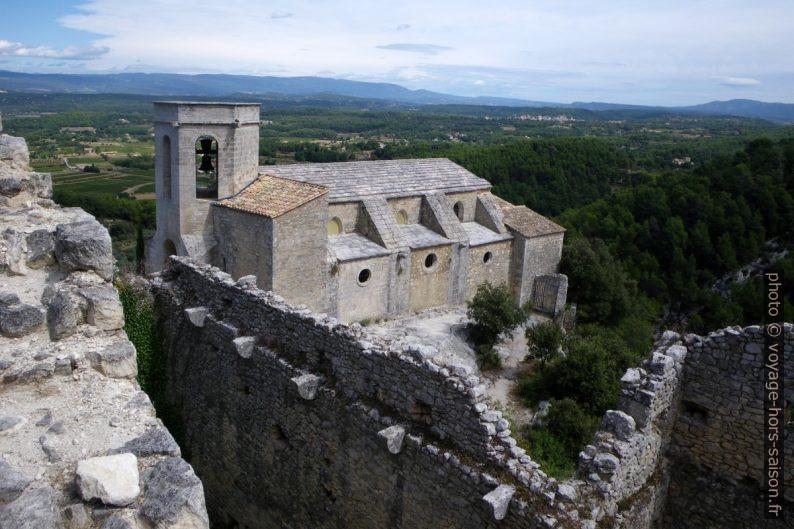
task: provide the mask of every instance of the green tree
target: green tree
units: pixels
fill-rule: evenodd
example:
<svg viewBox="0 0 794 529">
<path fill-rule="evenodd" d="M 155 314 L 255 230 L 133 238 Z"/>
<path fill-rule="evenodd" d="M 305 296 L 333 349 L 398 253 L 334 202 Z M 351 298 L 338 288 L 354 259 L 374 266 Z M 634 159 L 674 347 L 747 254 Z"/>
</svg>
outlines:
<svg viewBox="0 0 794 529">
<path fill-rule="evenodd" d="M 467 314 L 470 321 L 470 335 L 476 344 L 481 355 L 487 357 L 489 352 L 497 341 L 501 333 L 511 331 L 517 326 L 526 320 L 531 309 L 529 303 L 523 307 L 518 307 L 506 285 L 499 285 L 495 286 L 487 282 L 478 286 L 476 294 L 471 301 L 467 303 Z"/>
<path fill-rule="evenodd" d="M 559 326 L 552 322 L 542 322 L 526 328 L 525 335 L 527 340 L 528 352 L 530 356 L 540 359 L 542 369 L 545 369 L 547 363 L 556 359 L 559 355 L 563 335 Z"/>
</svg>

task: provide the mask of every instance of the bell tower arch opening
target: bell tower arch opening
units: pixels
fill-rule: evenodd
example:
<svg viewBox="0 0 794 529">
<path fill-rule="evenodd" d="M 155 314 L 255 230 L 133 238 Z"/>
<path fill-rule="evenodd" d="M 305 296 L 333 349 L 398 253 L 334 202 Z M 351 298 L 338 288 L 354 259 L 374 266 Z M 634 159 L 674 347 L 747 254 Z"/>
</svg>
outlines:
<svg viewBox="0 0 794 529">
<path fill-rule="evenodd" d="M 218 142 L 213 136 L 205 135 L 197 139 L 196 144 L 196 198 L 205 199 L 218 199 Z"/>
<path fill-rule="evenodd" d="M 170 199 L 172 195 L 172 184 L 171 173 L 172 169 L 171 142 L 169 135 L 164 135 L 162 142 L 161 166 L 162 176 L 161 182 L 162 186 L 162 196 L 167 199 Z"/>
</svg>

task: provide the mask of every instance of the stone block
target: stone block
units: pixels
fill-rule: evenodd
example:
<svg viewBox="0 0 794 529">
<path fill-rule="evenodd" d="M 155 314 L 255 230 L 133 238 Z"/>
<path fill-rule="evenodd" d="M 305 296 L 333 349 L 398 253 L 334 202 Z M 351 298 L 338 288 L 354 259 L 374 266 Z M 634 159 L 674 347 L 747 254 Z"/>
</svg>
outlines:
<svg viewBox="0 0 794 529">
<path fill-rule="evenodd" d="M 634 419 L 629 415 L 621 411 L 612 410 L 608 410 L 605 414 L 603 419 L 602 426 L 603 429 L 615 434 L 618 439 L 625 441 L 629 439 L 636 431 L 636 424 Z"/>
<path fill-rule="evenodd" d="M 47 308 L 47 321 L 49 329 L 50 338 L 53 340 L 58 340 L 71 335 L 77 330 L 77 325 L 82 322 L 83 317 L 79 301 L 67 290 L 58 290 L 51 299 Z"/>
<path fill-rule="evenodd" d="M 207 529 L 209 525 L 207 512 L 204 503 L 204 494 L 202 484 L 188 463 L 181 459 L 173 457 L 165 459 L 154 465 L 145 475 L 143 504 L 139 510 L 140 515 L 155 527 L 164 527 L 186 529 Z"/>
<path fill-rule="evenodd" d="M 124 324 L 124 318 L 123 309 L 116 292 L 114 288 L 108 285 L 83 288 L 77 293 L 86 300 L 86 322 L 102 330 L 114 330 L 121 329 Z"/>
<path fill-rule="evenodd" d="M 114 265 L 112 253 L 111 240 L 106 228 L 95 220 L 89 220 L 57 225 L 55 236 L 55 248 L 56 258 L 62 271 L 66 273 L 80 270 L 96 272 L 99 276 L 106 280 L 112 279 Z"/>
<path fill-rule="evenodd" d="M 0 460 L 0 506 L 15 500 L 24 490 L 31 481 L 28 477 L 12 468 L 9 464 L 4 461 Z"/>
<path fill-rule="evenodd" d="M 54 233 L 46 229 L 39 229 L 28 234 L 26 238 L 27 253 L 26 260 L 26 265 L 35 270 L 55 263 L 55 240 Z"/>
<path fill-rule="evenodd" d="M 88 501 L 98 499 L 107 505 L 124 506 L 134 502 L 140 493 L 139 482 L 139 476 L 136 456 L 130 453 L 116 455 L 96 457 L 77 462 L 76 477 L 77 485 L 84 500 Z"/>
<path fill-rule="evenodd" d="M 161 426 L 155 426 L 150 428 L 143 434 L 127 442 L 122 446 L 118 448 L 109 450 L 108 455 L 124 453 L 131 453 L 139 457 L 145 457 L 153 455 L 158 455 L 180 456 L 180 449 L 168 430 Z"/>
<path fill-rule="evenodd" d="M 235 350 L 240 357 L 248 359 L 252 356 L 256 341 L 256 338 L 251 336 L 245 336 L 236 338 L 231 342 L 234 344 Z"/>
<path fill-rule="evenodd" d="M 204 327 L 206 317 L 208 313 L 208 307 L 195 307 L 193 308 L 188 308 L 184 310 L 185 315 L 193 326 L 198 327 Z"/>
<path fill-rule="evenodd" d="M 502 484 L 492 491 L 487 494 L 483 497 L 484 502 L 488 505 L 495 520 L 499 521 L 504 519 L 508 510 L 510 502 L 516 490 L 514 486 Z"/>
<path fill-rule="evenodd" d="M 7 529 L 64 529 L 56 501 L 56 494 L 52 487 L 46 485 L 39 488 L 29 488 L 10 503 L 0 508 L 0 528 Z"/>
<path fill-rule="evenodd" d="M 91 364 L 92 368 L 111 378 L 134 378 L 137 374 L 136 350 L 133 344 L 127 340 L 124 340 L 110 345 L 101 350 L 88 353 L 88 358 Z"/>
<path fill-rule="evenodd" d="M 386 441 L 387 448 L 392 454 L 396 454 L 400 453 L 405 435 L 405 429 L 398 425 L 394 425 L 382 430 L 378 432 L 379 436 Z"/>
<path fill-rule="evenodd" d="M 21 337 L 32 333 L 39 329 L 44 323 L 44 314 L 42 310 L 36 307 L 21 302 L 15 294 L 3 293 L 0 299 L 0 333 L 4 336 L 13 338 L 17 337 Z"/>
<path fill-rule="evenodd" d="M 291 381 L 296 387 L 301 398 L 308 400 L 312 400 L 315 398 L 317 390 L 319 386 L 319 377 L 311 374 L 306 374 L 292 378 Z"/>
</svg>

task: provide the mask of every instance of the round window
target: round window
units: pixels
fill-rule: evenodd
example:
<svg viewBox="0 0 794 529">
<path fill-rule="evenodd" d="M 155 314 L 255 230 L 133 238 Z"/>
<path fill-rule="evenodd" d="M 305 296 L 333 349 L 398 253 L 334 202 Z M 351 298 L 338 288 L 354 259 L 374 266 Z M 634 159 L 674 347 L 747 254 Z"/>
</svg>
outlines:
<svg viewBox="0 0 794 529">
<path fill-rule="evenodd" d="M 369 281 L 371 277 L 371 273 L 370 269 L 365 268 L 360 271 L 358 275 L 358 282 L 361 286 L 365 284 Z"/>
<path fill-rule="evenodd" d="M 424 263 L 425 268 L 429 269 L 433 267 L 436 263 L 437 261 L 437 257 L 435 253 L 431 253 L 426 256 Z"/>
<path fill-rule="evenodd" d="M 483 255 L 483 262 L 486 263 L 490 262 L 492 259 L 492 252 L 488 251 Z"/>
</svg>

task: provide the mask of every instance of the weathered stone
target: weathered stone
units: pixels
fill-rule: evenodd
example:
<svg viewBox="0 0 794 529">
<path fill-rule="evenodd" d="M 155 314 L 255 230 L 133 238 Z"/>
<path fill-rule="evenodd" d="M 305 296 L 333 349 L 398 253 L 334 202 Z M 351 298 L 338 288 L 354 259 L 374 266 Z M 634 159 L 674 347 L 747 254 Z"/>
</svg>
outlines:
<svg viewBox="0 0 794 529">
<path fill-rule="evenodd" d="M 113 273 L 113 262 L 111 242 L 107 229 L 95 220 L 89 220 L 58 225 L 55 234 L 56 242 L 55 247 L 56 257 L 62 271 L 66 273 L 77 270 L 95 271 L 99 276 L 106 280 L 112 279 Z"/>
<path fill-rule="evenodd" d="M 69 291 L 65 289 L 59 289 L 55 291 L 47 309 L 47 321 L 49 329 L 49 333 L 52 340 L 58 340 L 70 336 L 76 332 L 77 326 L 82 320 L 82 315 L 79 303 Z"/>
<path fill-rule="evenodd" d="M 0 416 L 0 435 L 6 435 L 12 433 L 21 428 L 25 424 L 26 420 L 25 418 L 17 416 Z"/>
<path fill-rule="evenodd" d="M 83 498 L 88 501 L 98 499 L 107 505 L 125 506 L 136 500 L 140 492 L 137 459 L 132 453 L 97 457 L 79 461 L 77 465 L 76 474 L 77 485 Z"/>
<path fill-rule="evenodd" d="M 180 456 L 180 449 L 170 433 L 164 428 L 160 426 L 155 426 L 150 428 L 143 434 L 125 443 L 122 447 L 109 450 L 108 455 L 123 453 L 132 453 L 139 457 L 144 457 L 158 454 L 176 456 Z"/>
<path fill-rule="evenodd" d="M 2 232 L 2 244 L 0 244 L 0 271 L 5 271 L 12 275 L 26 275 L 28 271 L 26 264 L 26 246 L 24 234 L 13 228 L 8 228 Z"/>
<path fill-rule="evenodd" d="M 246 275 L 241 277 L 237 280 L 237 284 L 245 288 L 251 288 L 256 287 L 257 277 L 256 275 Z"/>
<path fill-rule="evenodd" d="M 32 232 L 27 235 L 26 242 L 27 249 L 26 264 L 29 267 L 35 269 L 54 264 L 55 260 L 55 240 L 54 233 L 46 229 L 40 229 Z"/>
<path fill-rule="evenodd" d="M 611 473 L 615 471 L 619 465 L 619 459 L 615 456 L 611 454 L 607 453 L 598 453 L 594 459 L 594 463 L 599 470 L 606 473 Z"/>
<path fill-rule="evenodd" d="M 87 302 L 86 313 L 86 322 L 102 330 L 114 330 L 121 329 L 124 324 L 124 318 L 123 309 L 115 290 L 111 285 L 103 286 L 87 287 L 78 291 L 78 294 L 84 298 Z"/>
<path fill-rule="evenodd" d="M 632 417 L 622 411 L 608 410 L 603 417 L 602 428 L 615 434 L 618 439 L 625 441 L 629 439 L 636 431 L 636 423 Z"/>
<path fill-rule="evenodd" d="M 14 169 L 21 172 L 29 170 L 29 154 L 26 142 L 24 138 L 0 134 L 0 165 L 5 166 L 6 169 Z M 8 189 L 0 185 L 0 193 L 9 196 L 13 196 Z"/>
<path fill-rule="evenodd" d="M 65 521 L 68 529 L 90 529 L 93 525 L 91 518 L 85 506 L 81 503 L 79 503 L 70 505 L 63 509 L 63 518 Z"/>
<path fill-rule="evenodd" d="M 397 454 L 401 452 L 403 440 L 405 436 L 405 429 L 398 425 L 394 425 L 380 431 L 377 433 L 381 438 L 385 439 L 388 450 L 393 454 Z"/>
<path fill-rule="evenodd" d="M 234 338 L 233 343 L 237 354 L 244 358 L 251 358 L 257 338 L 250 336 Z"/>
<path fill-rule="evenodd" d="M 206 317 L 209 310 L 205 307 L 197 307 L 193 308 L 188 308 L 184 310 L 184 312 L 191 324 L 197 327 L 204 327 Z"/>
<path fill-rule="evenodd" d="M 556 496 L 563 501 L 573 503 L 577 501 L 578 495 L 576 488 L 569 484 L 565 483 L 560 483 L 557 488 L 557 492 Z"/>
<path fill-rule="evenodd" d="M 203 499 L 204 495 L 201 481 L 197 478 L 192 469 L 185 461 L 178 458 L 168 458 L 157 463 L 150 469 L 145 478 L 143 503 L 139 511 L 142 516 L 157 527 L 177 527 L 181 529 L 205 529 L 208 525 L 208 518 Z"/>
<path fill-rule="evenodd" d="M 306 400 L 312 400 L 315 398 L 319 385 L 319 377 L 311 374 L 305 374 L 291 379 L 292 383 L 297 387 L 299 395 Z"/>
<path fill-rule="evenodd" d="M 14 296 L 6 296 L 4 301 L 0 301 L 0 334 L 9 337 L 21 337 L 32 333 L 39 329 L 44 323 L 44 314 L 42 310 L 33 306 L 19 302 L 18 297 Z"/>
<path fill-rule="evenodd" d="M 56 503 L 55 491 L 49 486 L 38 488 L 28 488 L 12 502 L 0 508 L 0 529 L 63 529 L 63 524 Z"/>
<path fill-rule="evenodd" d="M 89 352 L 87 356 L 93 368 L 107 376 L 113 378 L 134 378 L 137 374 L 136 352 L 133 344 L 127 340 L 114 343 L 101 350 Z"/>
<path fill-rule="evenodd" d="M 121 517 L 116 515 L 112 515 L 105 520 L 100 529 L 134 529 L 132 524 L 128 521 Z"/>
<path fill-rule="evenodd" d="M 13 501 L 18 497 L 31 481 L 28 477 L 12 468 L 9 464 L 4 461 L 0 460 L 0 506 Z"/>
<path fill-rule="evenodd" d="M 55 447 L 51 440 L 49 440 L 46 436 L 42 436 L 39 438 L 39 442 L 45 454 L 50 462 L 58 462 L 62 460 L 61 456 Z"/>
<path fill-rule="evenodd" d="M 510 502 L 516 490 L 514 486 L 502 484 L 495 489 L 484 496 L 483 499 L 487 505 L 491 508 L 494 519 L 498 521 L 504 519 L 507 513 Z"/>
</svg>

